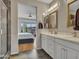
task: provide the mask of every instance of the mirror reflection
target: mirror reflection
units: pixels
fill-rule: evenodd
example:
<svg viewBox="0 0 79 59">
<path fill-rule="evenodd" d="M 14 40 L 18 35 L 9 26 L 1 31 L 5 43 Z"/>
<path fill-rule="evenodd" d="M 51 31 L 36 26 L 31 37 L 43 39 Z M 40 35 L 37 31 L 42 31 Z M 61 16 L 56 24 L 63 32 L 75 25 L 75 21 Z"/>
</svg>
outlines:
<svg viewBox="0 0 79 59">
<path fill-rule="evenodd" d="M 69 5 L 69 12 L 67 13 L 69 13 L 68 26 L 69 27 L 71 27 L 75 30 L 79 30 L 79 0 L 75 0 L 74 2 L 69 4 L 68 7 Z"/>
<path fill-rule="evenodd" d="M 55 12 L 54 12 L 50 14 L 45 17 L 44 18 L 44 28 L 53 29 L 53 28 L 57 28 L 58 27 L 57 23 L 58 25 L 57 14 L 58 14 L 56 10 Z"/>
</svg>

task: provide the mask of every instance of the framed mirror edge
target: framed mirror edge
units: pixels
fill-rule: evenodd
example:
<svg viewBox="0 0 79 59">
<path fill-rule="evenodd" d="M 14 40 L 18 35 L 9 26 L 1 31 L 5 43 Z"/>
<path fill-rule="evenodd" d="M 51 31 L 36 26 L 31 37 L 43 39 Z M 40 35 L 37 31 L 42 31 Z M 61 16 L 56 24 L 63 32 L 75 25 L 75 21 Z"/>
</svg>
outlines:
<svg viewBox="0 0 79 59">
<path fill-rule="evenodd" d="M 67 4 L 69 5 L 79 0 L 74 0 L 71 2 Z"/>
<path fill-rule="evenodd" d="M 58 28 L 58 10 L 53 11 L 53 12 L 49 13 L 49 14 L 42 18 L 44 19 L 44 22 L 45 22 L 45 17 L 48 17 L 49 15 L 56 13 L 56 27 L 55 28 Z M 48 22 L 48 28 L 45 27 L 45 25 L 44 25 L 44 29 L 51 29 L 49 25 L 50 24 L 50 22 Z M 48 21 L 50 21 L 48 20 Z"/>
<path fill-rule="evenodd" d="M 50 15 L 56 13 L 56 24 L 55 28 L 58 28 L 58 10 L 56 10 L 49 14 Z"/>
<path fill-rule="evenodd" d="M 73 3 L 79 0 L 75 0 L 73 1 L 69 3 L 68 3 L 67 7 L 68 5 L 68 18 L 67 23 L 67 27 L 70 27 L 69 23 L 68 25 L 69 19 L 69 6 Z"/>
</svg>

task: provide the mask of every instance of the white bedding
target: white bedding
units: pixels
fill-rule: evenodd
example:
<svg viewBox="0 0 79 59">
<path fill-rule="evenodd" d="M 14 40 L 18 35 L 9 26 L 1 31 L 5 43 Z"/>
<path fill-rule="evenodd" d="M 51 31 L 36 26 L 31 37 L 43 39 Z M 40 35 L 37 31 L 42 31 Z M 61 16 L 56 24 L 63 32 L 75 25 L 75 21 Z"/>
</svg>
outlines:
<svg viewBox="0 0 79 59">
<path fill-rule="evenodd" d="M 18 39 L 23 39 L 34 38 L 34 36 L 30 33 L 18 33 Z"/>
</svg>

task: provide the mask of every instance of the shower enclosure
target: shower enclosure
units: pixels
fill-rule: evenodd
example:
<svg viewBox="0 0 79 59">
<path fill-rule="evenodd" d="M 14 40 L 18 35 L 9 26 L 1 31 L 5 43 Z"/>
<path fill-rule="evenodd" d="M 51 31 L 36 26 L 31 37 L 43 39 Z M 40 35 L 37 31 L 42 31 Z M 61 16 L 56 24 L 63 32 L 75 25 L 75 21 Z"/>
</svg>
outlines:
<svg viewBox="0 0 79 59">
<path fill-rule="evenodd" d="M 10 52 L 10 44 L 9 46 L 10 42 L 9 39 L 8 35 L 9 37 L 8 30 L 8 21 L 9 17 L 7 16 L 9 16 L 8 7 L 7 8 L 8 4 L 6 5 L 4 1 L 6 0 L 0 0 L 0 59 L 8 59 Z M 8 0 L 5 1 L 8 2 Z"/>
</svg>

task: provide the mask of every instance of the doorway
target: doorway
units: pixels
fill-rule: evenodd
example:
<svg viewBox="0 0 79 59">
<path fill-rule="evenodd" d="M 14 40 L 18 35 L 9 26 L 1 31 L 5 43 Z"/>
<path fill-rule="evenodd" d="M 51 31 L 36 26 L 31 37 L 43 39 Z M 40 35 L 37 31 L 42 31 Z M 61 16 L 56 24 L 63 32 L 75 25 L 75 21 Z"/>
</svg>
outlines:
<svg viewBox="0 0 79 59">
<path fill-rule="evenodd" d="M 34 49 L 36 48 L 36 38 L 37 34 L 36 36 L 37 28 L 37 8 L 33 6 L 21 4 L 19 2 L 18 7 L 18 40 L 19 52 L 22 52 Z"/>
</svg>

